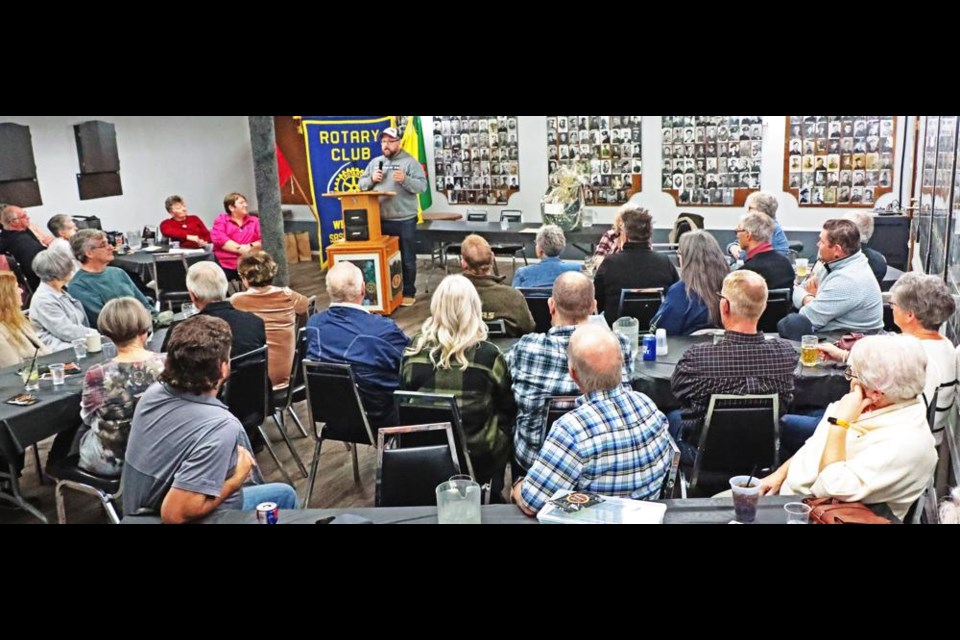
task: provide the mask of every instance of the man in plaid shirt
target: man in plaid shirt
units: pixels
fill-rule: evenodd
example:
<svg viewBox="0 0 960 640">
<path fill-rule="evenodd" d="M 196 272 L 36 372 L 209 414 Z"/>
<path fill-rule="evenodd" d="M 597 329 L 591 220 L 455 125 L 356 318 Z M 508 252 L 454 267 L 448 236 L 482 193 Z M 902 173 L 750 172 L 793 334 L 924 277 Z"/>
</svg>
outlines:
<svg viewBox="0 0 960 640">
<path fill-rule="evenodd" d="M 563 273 L 555 280 L 551 298 L 548 303 L 554 325 L 547 334 L 527 334 L 505 355 L 513 383 L 513 390 L 518 409 L 514 438 L 514 477 L 524 474 L 531 466 L 542 444 L 542 431 L 546 417 L 546 401 L 552 396 L 568 396 L 579 395 L 578 387 L 569 374 L 567 351 L 570 339 L 577 327 L 587 323 L 596 310 L 593 283 L 581 273 Z M 631 381 L 633 358 L 628 340 L 618 335 L 623 356 L 622 381 L 628 385 Z"/>
<path fill-rule="evenodd" d="M 578 328 L 571 337 L 568 352 L 571 376 L 584 394 L 577 408 L 557 420 L 546 439 L 528 475 L 515 483 L 511 497 L 525 514 L 534 516 L 554 494 L 560 490 L 589 491 L 604 495 L 651 499 L 657 498 L 670 463 L 671 450 L 666 433 L 666 420 L 647 397 L 621 383 L 623 356 L 617 337 L 605 327 L 586 325 Z"/>
<path fill-rule="evenodd" d="M 695 463 L 701 431 L 711 394 L 779 394 L 781 416 L 793 400 L 794 374 L 800 356 L 790 343 L 779 339 L 765 340 L 765 335 L 757 330 L 758 321 L 766 307 L 768 293 L 765 280 L 758 273 L 739 269 L 726 277 L 720 299 L 721 321 L 726 332 L 719 344 L 705 343 L 692 346 L 682 356 L 672 377 L 672 392 L 684 408 L 669 415 L 671 433 L 682 452 L 681 465 L 691 466 Z"/>
</svg>

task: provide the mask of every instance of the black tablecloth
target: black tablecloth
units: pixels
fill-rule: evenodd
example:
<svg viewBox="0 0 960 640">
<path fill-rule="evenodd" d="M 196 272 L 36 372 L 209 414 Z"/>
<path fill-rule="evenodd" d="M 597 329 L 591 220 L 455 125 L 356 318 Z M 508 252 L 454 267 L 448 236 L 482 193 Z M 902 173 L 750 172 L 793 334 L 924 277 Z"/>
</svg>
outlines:
<svg viewBox="0 0 960 640">
<path fill-rule="evenodd" d="M 112 266 L 118 267 L 122 269 L 132 276 L 136 277 L 144 284 L 152 281 L 151 265 L 153 264 L 153 253 L 149 252 L 140 251 L 130 254 L 115 256 Z M 215 260 L 213 253 L 210 250 L 203 253 L 195 253 L 185 254 L 188 266 L 200 261 Z"/>
</svg>

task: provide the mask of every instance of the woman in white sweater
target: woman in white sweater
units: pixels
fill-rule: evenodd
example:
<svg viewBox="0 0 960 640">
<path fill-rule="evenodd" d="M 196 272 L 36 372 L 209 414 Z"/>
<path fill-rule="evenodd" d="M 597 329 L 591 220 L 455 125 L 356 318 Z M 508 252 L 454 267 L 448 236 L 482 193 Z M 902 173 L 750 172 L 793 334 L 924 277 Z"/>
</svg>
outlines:
<svg viewBox="0 0 960 640">
<path fill-rule="evenodd" d="M 932 478 L 937 459 L 933 437 L 926 421 L 926 407 L 919 397 L 923 391 L 927 358 L 917 339 L 907 336 L 876 336 L 862 339 L 854 346 L 851 354 L 854 364 L 848 372 L 852 390 L 838 402 L 830 405 L 817 430 L 795 456 L 762 482 L 761 494 L 812 495 L 819 497 L 833 497 L 845 502 L 886 503 L 901 520 Z"/>
</svg>

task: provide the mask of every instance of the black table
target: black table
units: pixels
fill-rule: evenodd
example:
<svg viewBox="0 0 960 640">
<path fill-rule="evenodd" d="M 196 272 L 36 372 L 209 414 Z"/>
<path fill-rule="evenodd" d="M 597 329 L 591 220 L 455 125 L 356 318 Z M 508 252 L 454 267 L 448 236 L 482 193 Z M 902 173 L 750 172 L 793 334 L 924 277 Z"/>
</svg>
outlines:
<svg viewBox="0 0 960 640">
<path fill-rule="evenodd" d="M 38 510 L 23 499 L 20 492 L 16 461 L 28 447 L 59 433 L 80 425 L 80 406 L 84 374 L 68 376 L 64 385 L 55 388 L 49 380 L 40 380 L 40 391 L 30 392 L 41 401 L 27 408 L 6 404 L 6 400 L 23 393 L 24 385 L 18 373 L 21 364 L 0 369 L 0 450 L 7 462 L 11 490 L 10 494 L 0 492 L 0 498 L 18 505 L 43 521 L 48 521 Z M 71 349 L 39 358 L 39 364 L 65 363 L 77 361 Z M 102 353 L 92 354 L 78 362 L 84 372 L 93 364 L 101 363 L 104 358 Z"/>
<path fill-rule="evenodd" d="M 436 507 L 423 507 L 334 509 L 319 509 L 283 511 L 280 515 L 280 524 L 315 524 L 319 520 L 338 516 L 351 515 L 371 521 L 375 524 L 437 524 Z M 662 501 L 668 506 L 663 524 L 726 524 L 735 519 L 732 498 L 706 498 L 702 499 L 670 500 Z M 538 524 L 537 519 L 525 517 L 515 505 L 483 505 L 481 509 L 482 524 Z M 756 524 L 784 524 L 786 519 L 783 505 L 802 500 L 797 496 L 770 496 L 759 499 Z M 257 524 L 256 512 L 220 511 L 201 520 L 196 524 Z M 123 519 L 123 524 L 161 524 L 159 516 L 128 516 Z"/>
<path fill-rule="evenodd" d="M 111 266 L 119 267 L 145 284 L 153 280 L 152 269 L 154 252 L 138 251 L 137 252 L 123 255 L 116 254 Z M 190 252 L 185 255 L 188 266 L 198 262 L 215 260 L 212 251 L 205 251 L 201 253 Z"/>
<path fill-rule="evenodd" d="M 675 368 L 684 352 L 694 344 L 712 341 L 712 336 L 691 337 L 687 336 L 668 336 L 669 355 L 661 357 L 655 362 L 646 362 L 638 357 L 634 364 L 633 388 L 647 395 L 663 413 L 682 407 L 672 393 L 671 381 Z M 798 364 L 795 374 L 794 407 L 823 407 L 842 398 L 849 390 L 849 383 L 844 376 L 845 367 L 829 364 L 822 364 L 815 367 L 804 367 Z M 519 339 L 493 339 L 492 342 L 505 352 L 512 348 Z M 793 343 L 796 348 L 799 354 L 799 343 Z M 781 415 L 786 413 L 785 408 L 781 408 Z"/>
<path fill-rule="evenodd" d="M 431 221 L 417 226 L 417 233 L 421 239 L 435 243 L 461 242 L 467 235 L 477 234 L 482 236 L 492 244 L 524 244 L 533 243 L 541 223 L 473 222 L 451 221 Z M 568 246 L 575 246 L 587 256 L 592 255 L 594 246 L 612 225 L 594 225 L 576 232 L 564 232 Z"/>
<path fill-rule="evenodd" d="M 904 273 L 903 271 L 892 266 L 888 266 L 885 276 L 881 283 L 881 288 L 882 292 L 888 292 Z"/>
</svg>

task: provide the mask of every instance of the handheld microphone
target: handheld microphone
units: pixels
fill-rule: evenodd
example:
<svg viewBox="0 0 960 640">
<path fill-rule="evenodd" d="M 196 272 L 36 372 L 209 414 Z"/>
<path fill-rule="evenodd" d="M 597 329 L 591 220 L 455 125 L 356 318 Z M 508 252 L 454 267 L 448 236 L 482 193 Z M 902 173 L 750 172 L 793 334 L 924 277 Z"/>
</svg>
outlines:
<svg viewBox="0 0 960 640">
<path fill-rule="evenodd" d="M 384 162 L 382 159 L 379 163 L 378 169 L 381 171 L 382 171 L 384 166 Z"/>
</svg>

